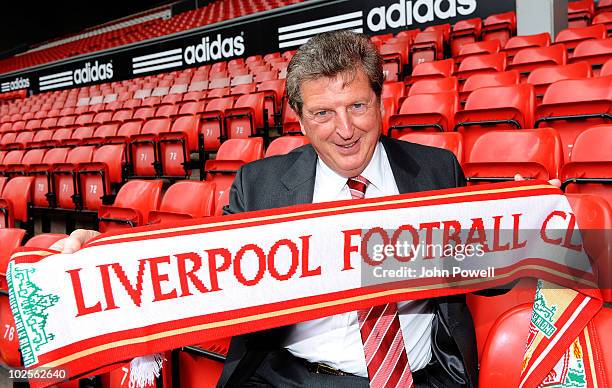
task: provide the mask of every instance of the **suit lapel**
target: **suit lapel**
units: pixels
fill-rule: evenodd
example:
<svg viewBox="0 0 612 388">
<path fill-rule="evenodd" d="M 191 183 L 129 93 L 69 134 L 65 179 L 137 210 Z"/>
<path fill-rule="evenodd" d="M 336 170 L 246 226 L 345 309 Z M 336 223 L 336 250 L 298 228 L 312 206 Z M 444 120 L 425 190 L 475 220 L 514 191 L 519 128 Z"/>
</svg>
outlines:
<svg viewBox="0 0 612 388">
<path fill-rule="evenodd" d="M 313 197 L 314 187 L 316 172 L 317 155 L 311 145 L 306 145 L 301 153 L 299 157 L 283 175 L 280 180 L 283 186 L 278 190 L 275 207 L 280 207 L 301 204 L 312 203 Z"/>
<path fill-rule="evenodd" d="M 418 181 L 417 181 L 416 177 L 420 169 L 415 160 L 407 153 L 402 149 L 398 141 L 392 139 L 381 135 L 381 142 L 384 147 L 400 194 L 415 192 L 419 191 Z"/>
</svg>

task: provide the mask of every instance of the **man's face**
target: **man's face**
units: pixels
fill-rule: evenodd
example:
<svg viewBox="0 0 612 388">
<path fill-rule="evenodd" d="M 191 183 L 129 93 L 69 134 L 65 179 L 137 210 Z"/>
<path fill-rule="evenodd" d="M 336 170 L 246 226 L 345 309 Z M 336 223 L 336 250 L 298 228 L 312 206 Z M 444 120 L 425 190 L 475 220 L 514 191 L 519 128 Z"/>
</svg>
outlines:
<svg viewBox="0 0 612 388">
<path fill-rule="evenodd" d="M 301 96 L 303 101 L 302 116 L 300 120 L 302 132 L 308 139 L 324 162 L 337 173 L 347 178 L 357 176 L 363 171 L 371 159 L 381 132 L 382 122 L 381 105 L 370 86 L 366 75 L 362 70 L 358 70 L 353 74 L 341 74 L 332 78 L 324 77 L 301 83 Z"/>
</svg>

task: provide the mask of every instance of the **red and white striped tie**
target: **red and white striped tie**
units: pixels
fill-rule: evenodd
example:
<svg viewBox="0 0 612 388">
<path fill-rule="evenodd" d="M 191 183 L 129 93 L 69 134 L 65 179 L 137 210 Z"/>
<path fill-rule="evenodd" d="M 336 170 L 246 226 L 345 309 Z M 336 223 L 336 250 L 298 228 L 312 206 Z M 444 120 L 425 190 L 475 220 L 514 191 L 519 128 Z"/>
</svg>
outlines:
<svg viewBox="0 0 612 388">
<path fill-rule="evenodd" d="M 391 304 L 381 305 L 358 311 L 358 317 L 370 383 L 370 387 L 374 388 L 393 387 L 413 387 L 413 380 L 406 352 L 398 315 L 396 302 Z M 369 181 L 361 176 L 350 178 L 347 183 L 353 199 L 363 199 Z"/>
</svg>

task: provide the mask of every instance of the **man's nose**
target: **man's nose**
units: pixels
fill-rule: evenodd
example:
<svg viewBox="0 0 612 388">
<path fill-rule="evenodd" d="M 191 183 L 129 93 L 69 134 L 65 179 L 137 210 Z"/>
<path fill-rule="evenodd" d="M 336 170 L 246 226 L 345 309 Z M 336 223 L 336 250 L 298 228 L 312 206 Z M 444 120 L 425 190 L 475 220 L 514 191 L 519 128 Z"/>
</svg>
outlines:
<svg viewBox="0 0 612 388">
<path fill-rule="evenodd" d="M 345 139 L 349 139 L 353 137 L 354 131 L 351 118 L 347 111 L 341 111 L 336 114 L 336 123 L 335 121 L 336 128 L 336 132 L 341 138 Z"/>
</svg>

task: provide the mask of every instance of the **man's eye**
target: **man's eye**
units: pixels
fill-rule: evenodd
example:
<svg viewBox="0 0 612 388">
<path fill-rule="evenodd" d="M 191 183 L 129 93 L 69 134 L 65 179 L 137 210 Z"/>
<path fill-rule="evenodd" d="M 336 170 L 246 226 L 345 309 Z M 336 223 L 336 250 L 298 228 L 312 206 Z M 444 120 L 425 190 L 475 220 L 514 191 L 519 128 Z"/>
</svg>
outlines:
<svg viewBox="0 0 612 388">
<path fill-rule="evenodd" d="M 352 105 L 352 109 L 357 110 L 361 110 L 365 109 L 366 105 L 367 104 L 361 103 L 356 103 Z"/>
<path fill-rule="evenodd" d="M 320 118 L 326 117 L 329 113 L 328 111 L 318 111 L 314 113 L 314 116 Z"/>
</svg>

